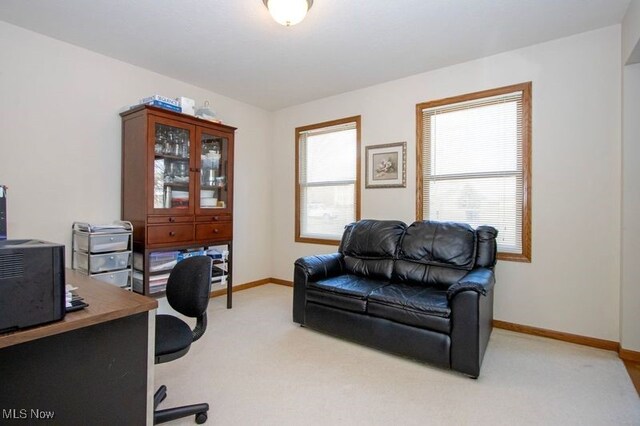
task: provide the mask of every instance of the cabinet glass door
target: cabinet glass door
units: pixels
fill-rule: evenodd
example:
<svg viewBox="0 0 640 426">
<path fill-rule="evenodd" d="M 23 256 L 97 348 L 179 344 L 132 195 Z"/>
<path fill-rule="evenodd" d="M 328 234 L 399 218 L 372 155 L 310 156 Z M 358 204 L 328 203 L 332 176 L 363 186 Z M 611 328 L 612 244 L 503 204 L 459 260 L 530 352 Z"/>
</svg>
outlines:
<svg viewBox="0 0 640 426">
<path fill-rule="evenodd" d="M 226 209 L 229 205 L 228 193 L 229 173 L 228 153 L 229 151 L 229 141 L 227 137 L 219 136 L 202 131 L 200 134 L 199 168 L 200 172 L 200 194 L 199 205 L 200 209 Z"/>
<path fill-rule="evenodd" d="M 190 136 L 192 132 L 188 129 L 158 122 L 154 122 L 155 134 L 154 144 L 153 209 L 169 209 L 178 212 L 192 211 L 194 207 L 190 203 L 191 184 L 190 175 Z"/>
</svg>

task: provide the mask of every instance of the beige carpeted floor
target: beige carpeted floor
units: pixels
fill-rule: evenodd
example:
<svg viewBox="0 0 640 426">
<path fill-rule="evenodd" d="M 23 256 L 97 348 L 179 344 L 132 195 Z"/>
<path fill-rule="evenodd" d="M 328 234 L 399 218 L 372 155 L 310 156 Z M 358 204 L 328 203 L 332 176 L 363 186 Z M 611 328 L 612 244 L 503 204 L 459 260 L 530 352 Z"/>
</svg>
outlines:
<svg viewBox="0 0 640 426">
<path fill-rule="evenodd" d="M 168 385 L 168 396 L 160 408 L 207 401 L 211 407 L 207 424 L 218 425 L 479 425 L 547 424 L 568 425 L 640 425 L 640 400 L 622 363 L 615 353 L 496 329 L 492 335 L 478 380 L 364 347 L 301 327 L 291 321 L 292 288 L 276 285 L 266 285 L 234 294 L 234 309 L 225 310 L 223 297 L 212 299 L 209 308 L 209 326 L 203 338 L 192 346 L 190 353 L 178 360 L 156 366 L 155 382 Z M 195 424 L 192 416 L 169 424 Z M 161 311 L 166 311 L 166 303 L 161 303 Z"/>
</svg>

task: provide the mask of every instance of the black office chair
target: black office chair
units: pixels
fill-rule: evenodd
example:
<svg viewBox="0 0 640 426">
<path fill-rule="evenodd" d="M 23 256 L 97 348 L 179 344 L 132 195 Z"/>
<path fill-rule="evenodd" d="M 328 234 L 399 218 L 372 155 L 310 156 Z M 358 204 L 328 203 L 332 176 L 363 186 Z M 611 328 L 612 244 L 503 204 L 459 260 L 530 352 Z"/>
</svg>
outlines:
<svg viewBox="0 0 640 426">
<path fill-rule="evenodd" d="M 208 305 L 210 294 L 212 266 L 212 259 L 206 256 L 195 256 L 179 262 L 173 269 L 168 280 L 166 290 L 166 297 L 171 307 L 178 312 L 188 317 L 197 318 L 197 323 L 193 331 L 183 320 L 171 315 L 156 315 L 155 360 L 156 364 L 172 361 L 185 355 L 189 350 L 192 342 L 196 341 L 204 334 L 207 324 L 207 317 L 206 310 Z M 156 408 L 167 396 L 167 387 L 163 384 L 156 392 L 154 396 L 154 424 L 164 423 L 179 418 L 195 415 L 195 421 L 199 424 L 206 422 L 209 405 L 205 403 L 160 410 Z"/>
</svg>

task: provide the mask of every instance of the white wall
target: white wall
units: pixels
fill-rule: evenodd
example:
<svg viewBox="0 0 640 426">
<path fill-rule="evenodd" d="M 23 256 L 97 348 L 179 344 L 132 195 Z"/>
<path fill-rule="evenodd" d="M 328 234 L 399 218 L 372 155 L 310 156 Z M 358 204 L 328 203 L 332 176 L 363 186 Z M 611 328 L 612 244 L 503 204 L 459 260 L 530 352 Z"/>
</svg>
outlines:
<svg viewBox="0 0 640 426">
<path fill-rule="evenodd" d="M 185 95 L 201 102 L 208 99 L 226 123 L 237 126 L 235 206 L 235 284 L 272 276 L 291 280 L 293 260 L 302 255 L 335 251 L 335 247 L 294 243 L 294 127 L 354 115 L 362 115 L 363 146 L 400 141 L 408 141 L 408 184 L 406 189 L 362 189 L 363 218 L 395 218 L 410 222 L 415 218 L 415 103 L 526 81 L 533 80 L 533 263 L 499 262 L 495 312 L 497 319 L 612 340 L 619 340 L 620 298 L 621 96 L 621 29 L 615 26 L 466 63 L 285 109 L 273 114 L 188 84 L 1 22 L 0 24 L 0 183 L 9 186 L 9 228 L 10 238 L 33 237 L 70 244 L 70 226 L 75 219 L 103 223 L 120 217 L 120 109 L 151 92 L 171 96 Z M 622 326 L 624 348 L 639 350 L 638 317 L 631 314 Z M 630 165 L 638 157 L 625 137 L 625 181 L 639 182 Z M 633 203 L 633 191 L 625 191 L 625 215 L 635 218 L 639 207 Z M 638 285 L 623 286 L 623 302 L 632 296 L 638 301 Z M 623 272 L 628 277 L 638 276 L 635 270 Z M 626 249 L 638 254 L 638 247 Z"/>
<path fill-rule="evenodd" d="M 275 114 L 273 161 L 273 277 L 291 280 L 294 260 L 299 256 L 334 251 L 336 247 L 294 243 L 294 127 L 355 115 L 362 115 L 362 154 L 364 146 L 401 141 L 408 141 L 407 189 L 362 189 L 362 218 L 400 219 L 411 223 L 415 218 L 415 105 L 421 102 L 528 81 L 533 81 L 533 210 L 533 263 L 498 262 L 495 319 L 617 341 L 619 337 L 621 102 L 621 40 L 620 25 L 602 29 L 509 52 L 281 110 Z"/>
<path fill-rule="evenodd" d="M 640 225 L 637 219 L 640 212 L 640 170 L 637 165 L 640 160 L 640 122 L 637 118 L 640 114 L 640 57 L 640 0 L 631 0 L 622 23 L 622 62 L 628 65 L 623 67 L 623 82 L 622 91 L 623 95 L 622 184 L 622 227 L 620 313 L 620 341 L 623 348 L 629 350 L 640 351 L 640 283 L 640 264 L 637 260 L 640 255 Z"/>
<path fill-rule="evenodd" d="M 622 256 L 621 303 L 621 331 L 620 341 L 623 348 L 629 350 L 640 351 L 640 264 L 640 223 L 638 219 L 640 215 L 640 156 L 640 88 L 640 64 L 624 66 L 623 75 L 623 131 L 622 148 L 623 152 L 622 163 Z"/>
<path fill-rule="evenodd" d="M 66 244 L 68 265 L 71 227 L 73 221 L 110 222 L 120 218 L 121 152 L 121 122 L 118 114 L 124 106 L 134 103 L 142 97 L 156 93 L 171 97 L 186 96 L 195 99 L 199 104 L 208 99 L 224 122 L 237 127 L 236 150 L 234 224 L 234 282 L 238 284 L 270 276 L 271 268 L 269 256 L 271 211 L 270 206 L 270 167 L 265 159 L 268 155 L 273 114 L 176 80 L 4 23 L 0 23 L 0 168 L 0 183 L 8 186 L 8 229 L 10 238 L 32 237 Z"/>
</svg>

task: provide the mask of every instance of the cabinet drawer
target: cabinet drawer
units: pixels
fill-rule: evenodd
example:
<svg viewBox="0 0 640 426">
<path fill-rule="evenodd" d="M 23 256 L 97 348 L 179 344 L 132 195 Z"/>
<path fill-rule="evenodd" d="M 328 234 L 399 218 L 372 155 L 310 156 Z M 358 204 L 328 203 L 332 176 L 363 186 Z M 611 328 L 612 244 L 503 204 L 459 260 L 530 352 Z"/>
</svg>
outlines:
<svg viewBox="0 0 640 426">
<path fill-rule="evenodd" d="M 164 225 L 150 226 L 146 229 L 148 230 L 147 240 L 149 244 L 157 244 L 189 241 L 193 240 L 193 224 L 186 224 L 184 225 Z"/>
<path fill-rule="evenodd" d="M 213 214 L 209 215 L 202 215 L 196 216 L 196 222 L 226 222 L 231 221 L 231 216 L 227 214 Z"/>
<path fill-rule="evenodd" d="M 177 216 L 152 216 L 148 217 L 148 223 L 153 224 L 163 224 L 180 223 L 184 223 L 193 222 L 193 216 Z"/>
<path fill-rule="evenodd" d="M 204 240 L 217 239 L 230 238 L 232 234 L 232 222 L 223 222 L 219 223 L 196 224 L 196 240 Z"/>
</svg>

